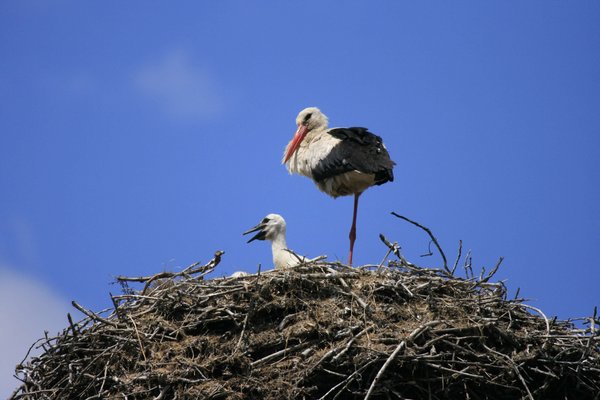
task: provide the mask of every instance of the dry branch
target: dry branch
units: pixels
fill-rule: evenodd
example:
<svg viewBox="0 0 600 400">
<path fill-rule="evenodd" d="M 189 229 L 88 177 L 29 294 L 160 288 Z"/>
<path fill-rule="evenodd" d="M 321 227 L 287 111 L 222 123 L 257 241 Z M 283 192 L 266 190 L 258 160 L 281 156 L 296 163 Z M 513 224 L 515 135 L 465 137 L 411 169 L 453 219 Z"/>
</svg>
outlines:
<svg viewBox="0 0 600 400">
<path fill-rule="evenodd" d="M 421 224 L 406 217 L 398 214 L 392 211 L 391 214 L 412 224 L 424 230 L 430 237 L 433 242 L 437 248 L 443 260 L 443 266 L 445 271 L 452 275 L 452 271 L 448 267 L 447 263 L 447 259 L 443 251 L 436 238 L 433 234 L 430 229 L 422 225 Z"/>
</svg>

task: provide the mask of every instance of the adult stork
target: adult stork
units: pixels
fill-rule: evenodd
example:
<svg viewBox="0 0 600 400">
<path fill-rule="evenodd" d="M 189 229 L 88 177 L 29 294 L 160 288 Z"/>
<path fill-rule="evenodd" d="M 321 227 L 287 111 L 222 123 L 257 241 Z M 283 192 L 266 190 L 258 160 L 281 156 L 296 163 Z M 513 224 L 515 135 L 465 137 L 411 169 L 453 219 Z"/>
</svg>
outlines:
<svg viewBox="0 0 600 400">
<path fill-rule="evenodd" d="M 391 160 L 389 154 L 380 137 L 361 127 L 337 128 L 328 129 L 328 119 L 317 107 L 310 107 L 301 111 L 296 118 L 297 129 L 293 138 L 286 147 L 282 162 L 291 174 L 295 173 L 311 178 L 320 190 L 335 198 L 341 196 L 354 195 L 354 207 L 352 223 L 349 235 L 350 247 L 348 264 L 352 266 L 353 251 L 356 235 L 356 221 L 359 197 L 369 187 L 393 181 L 393 167 L 396 163 Z"/>
<path fill-rule="evenodd" d="M 279 269 L 293 267 L 304 262 L 309 262 L 324 258 L 323 256 L 313 259 L 309 259 L 297 255 L 291 250 L 287 248 L 286 237 L 286 223 L 283 217 L 278 214 L 269 214 L 261 220 L 261 222 L 251 229 L 242 234 L 245 235 L 250 233 L 259 232 L 246 242 L 249 243 L 256 240 L 267 240 L 271 242 L 273 261 L 275 269 Z"/>
</svg>

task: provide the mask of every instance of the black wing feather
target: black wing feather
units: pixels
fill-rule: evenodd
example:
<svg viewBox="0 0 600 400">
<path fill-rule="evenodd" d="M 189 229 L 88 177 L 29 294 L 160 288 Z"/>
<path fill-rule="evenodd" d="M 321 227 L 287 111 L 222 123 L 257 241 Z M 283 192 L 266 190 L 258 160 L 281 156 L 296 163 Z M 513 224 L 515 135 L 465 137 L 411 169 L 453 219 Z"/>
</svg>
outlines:
<svg viewBox="0 0 600 400">
<path fill-rule="evenodd" d="M 329 130 L 328 133 L 336 138 L 341 140 L 321 162 L 320 162 L 313 171 L 313 178 L 319 182 L 331 177 L 355 170 L 364 173 L 374 174 L 375 178 L 375 184 L 380 185 L 389 181 L 393 181 L 393 173 L 392 169 L 395 164 L 390 158 L 388 153 L 383 144 L 381 137 L 370 132 L 367 128 L 359 127 L 352 127 L 348 128 L 337 128 Z"/>
</svg>

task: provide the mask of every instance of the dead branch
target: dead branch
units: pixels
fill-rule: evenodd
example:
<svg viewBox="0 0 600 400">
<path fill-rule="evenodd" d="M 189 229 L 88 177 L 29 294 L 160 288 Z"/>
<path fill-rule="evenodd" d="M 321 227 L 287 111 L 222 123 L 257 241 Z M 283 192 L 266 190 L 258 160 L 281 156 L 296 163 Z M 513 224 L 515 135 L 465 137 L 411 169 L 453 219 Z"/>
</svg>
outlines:
<svg viewBox="0 0 600 400">
<path fill-rule="evenodd" d="M 71 301 L 72 305 L 77 309 L 89 317 L 96 321 L 100 322 L 116 327 L 118 327 L 117 323 L 114 322 L 101 317 L 93 312 L 84 308 L 75 301 Z"/>
<path fill-rule="evenodd" d="M 391 214 L 412 224 L 424 230 L 429 236 L 433 242 L 436 246 L 443 260 L 443 268 L 451 275 L 453 274 L 449 269 L 447 264 L 447 260 L 445 255 L 442 249 L 434 235 L 432 233 L 430 229 L 424 226 L 419 223 L 408 218 L 398 214 L 392 211 Z"/>
<path fill-rule="evenodd" d="M 451 274 L 454 275 L 454 273 L 457 267 L 461 257 L 462 253 L 462 240 L 459 240 L 459 244 L 457 257 L 453 267 L 451 271 Z"/>
</svg>

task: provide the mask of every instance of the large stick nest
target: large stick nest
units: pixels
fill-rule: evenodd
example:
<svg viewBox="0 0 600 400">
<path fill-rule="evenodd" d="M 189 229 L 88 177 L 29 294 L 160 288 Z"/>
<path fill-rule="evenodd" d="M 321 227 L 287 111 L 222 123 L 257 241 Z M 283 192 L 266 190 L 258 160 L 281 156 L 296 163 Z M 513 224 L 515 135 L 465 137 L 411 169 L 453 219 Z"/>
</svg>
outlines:
<svg viewBox="0 0 600 400">
<path fill-rule="evenodd" d="M 220 251 L 208 265 L 194 265 L 179 273 L 164 273 L 144 278 L 118 278 L 126 287 L 122 295 L 112 297 L 116 308 L 95 313 L 73 304 L 88 317 L 77 323 L 72 323 L 59 336 L 42 339 L 44 353 L 17 367 L 17 375 L 23 382 L 11 399 L 185 399 L 192 398 L 225 399 L 519 399 L 598 399 L 600 395 L 600 354 L 595 315 L 577 330 L 570 322 L 547 319 L 540 311 L 523 303 L 522 299 L 508 300 L 505 286 L 486 277 L 456 278 L 444 270 L 420 268 L 401 259 L 382 267 L 350 268 L 337 263 L 314 262 L 291 269 L 264 272 L 238 278 L 204 279 L 220 261 Z M 124 283 L 134 281 L 146 283 L 142 290 L 133 290 Z"/>
</svg>

